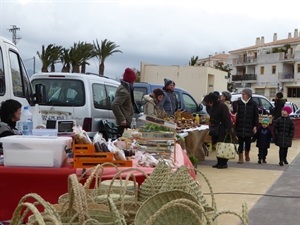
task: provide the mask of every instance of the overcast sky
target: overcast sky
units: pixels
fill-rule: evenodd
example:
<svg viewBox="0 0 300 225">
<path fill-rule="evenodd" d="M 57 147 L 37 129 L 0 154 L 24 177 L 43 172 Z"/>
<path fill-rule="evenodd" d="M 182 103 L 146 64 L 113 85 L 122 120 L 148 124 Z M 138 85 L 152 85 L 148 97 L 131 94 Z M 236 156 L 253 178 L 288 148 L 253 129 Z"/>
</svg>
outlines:
<svg viewBox="0 0 300 225">
<path fill-rule="evenodd" d="M 300 0 L 275 0 L 271 1 L 257 0 L 248 1 L 236 0 L 216 0 L 210 1 L 194 0 L 59 0 L 0 0 L 0 35 L 11 40 L 12 36 L 8 29 L 15 25 L 20 28 L 16 36 L 21 37 L 17 45 L 28 69 L 33 69 L 33 57 L 36 56 L 36 71 L 40 71 L 41 65 L 36 53 L 41 50 L 41 45 L 55 44 L 68 48 L 78 41 L 93 43 L 95 39 L 102 40 L 107 39 L 116 43 L 123 54 L 117 53 L 107 59 L 105 66 L 105 76 L 120 77 L 126 67 L 140 69 L 140 62 L 162 65 L 187 65 L 193 55 L 203 59 L 212 54 L 225 52 L 249 46 L 254 45 L 256 37 L 265 36 L 265 42 L 272 42 L 273 34 L 277 33 L 278 39 L 287 38 L 289 32 L 294 33 L 294 29 L 300 30 Z M 95 59 L 86 70 L 90 72 L 97 72 L 99 63 Z"/>
</svg>

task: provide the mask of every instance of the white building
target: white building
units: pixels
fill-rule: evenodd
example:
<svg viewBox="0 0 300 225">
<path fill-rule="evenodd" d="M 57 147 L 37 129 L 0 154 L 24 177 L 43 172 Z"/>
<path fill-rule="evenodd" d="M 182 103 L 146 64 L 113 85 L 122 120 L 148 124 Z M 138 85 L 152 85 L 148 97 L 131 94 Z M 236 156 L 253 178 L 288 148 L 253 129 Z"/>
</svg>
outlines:
<svg viewBox="0 0 300 225">
<path fill-rule="evenodd" d="M 277 33 L 274 33 L 272 42 L 266 43 L 263 36 L 256 38 L 256 42 L 255 45 L 248 47 L 231 51 L 227 63 L 232 67 L 231 76 L 231 80 L 235 85 L 237 91 L 240 92 L 243 88 L 247 87 L 251 88 L 254 92 L 265 96 L 270 99 L 275 97 L 276 92 L 283 91 L 284 95 L 288 100 L 300 105 L 300 34 L 296 28 L 293 35 L 289 33 L 286 39 L 277 40 Z"/>
<path fill-rule="evenodd" d="M 140 81 L 145 82 L 157 84 L 164 84 L 164 78 L 172 80 L 176 83 L 176 86 L 189 91 L 198 103 L 202 101 L 203 96 L 211 92 L 216 90 L 221 91 L 227 90 L 227 72 L 222 71 L 211 67 L 203 66 L 168 66 L 160 65 L 148 64 L 141 62 L 141 66 L 140 70 L 141 72 L 140 77 Z"/>
</svg>

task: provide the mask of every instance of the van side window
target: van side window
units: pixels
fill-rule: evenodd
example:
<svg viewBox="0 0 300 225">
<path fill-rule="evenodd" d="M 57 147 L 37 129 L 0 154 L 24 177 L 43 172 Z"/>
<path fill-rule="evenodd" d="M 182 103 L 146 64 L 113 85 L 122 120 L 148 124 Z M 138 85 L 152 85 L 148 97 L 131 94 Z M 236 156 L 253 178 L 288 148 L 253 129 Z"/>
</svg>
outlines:
<svg viewBox="0 0 300 225">
<path fill-rule="evenodd" d="M 108 102 L 109 109 L 111 109 L 111 105 L 115 98 L 115 94 L 117 89 L 117 87 L 106 85 L 106 89 Z"/>
<path fill-rule="evenodd" d="M 177 109 L 181 109 L 182 107 L 182 105 L 179 93 L 178 91 L 174 91 L 174 92 L 176 96 L 177 102 L 177 107 L 176 105 Z"/>
<path fill-rule="evenodd" d="M 143 111 L 143 103 L 142 98 L 143 100 L 144 95 L 148 94 L 147 89 L 146 87 L 134 87 L 134 98 L 138 107 L 142 113 Z"/>
<path fill-rule="evenodd" d="M 10 51 L 9 57 L 10 55 L 10 61 L 12 77 L 13 90 L 13 94 L 18 97 L 24 97 L 22 85 L 22 78 L 21 71 L 19 63 L 18 57 L 15 53 L 11 52 Z"/>
<path fill-rule="evenodd" d="M 3 59 L 2 50 L 0 47 L 0 96 L 3 96 L 5 93 L 5 81 L 4 68 Z"/>
<path fill-rule="evenodd" d="M 107 96 L 105 88 L 106 87 L 102 84 L 94 84 L 92 85 L 93 93 L 93 97 L 94 107 L 98 109 L 109 109 L 109 104 L 107 100 Z"/>
<path fill-rule="evenodd" d="M 186 108 L 188 112 L 192 112 L 193 113 L 197 111 L 198 107 L 197 103 L 190 95 L 183 93 L 182 95 L 183 99 L 183 103 L 185 110 Z"/>
</svg>

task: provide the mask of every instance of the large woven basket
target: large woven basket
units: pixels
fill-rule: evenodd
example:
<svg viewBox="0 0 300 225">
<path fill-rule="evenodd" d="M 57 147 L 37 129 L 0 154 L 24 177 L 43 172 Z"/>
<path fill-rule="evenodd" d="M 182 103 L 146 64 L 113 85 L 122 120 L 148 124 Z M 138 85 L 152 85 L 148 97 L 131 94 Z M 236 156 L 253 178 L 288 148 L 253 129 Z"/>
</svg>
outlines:
<svg viewBox="0 0 300 225">
<path fill-rule="evenodd" d="M 136 175 L 139 174 L 145 175 L 146 179 L 150 177 L 143 171 L 137 168 L 128 168 L 130 169 L 120 170 L 112 179 L 110 185 L 108 188 L 108 195 L 101 195 L 96 198 L 96 202 L 102 203 L 103 199 L 107 198 L 107 196 L 115 198 L 112 198 L 117 208 L 120 212 L 125 218 L 125 220 L 128 225 L 133 224 L 136 213 L 142 203 L 138 201 L 138 190 L 139 192 L 138 184 L 136 180 Z M 120 190 L 119 194 L 111 193 L 116 180 L 119 185 Z M 134 183 L 133 187 L 128 188 L 128 185 Z"/>
<path fill-rule="evenodd" d="M 200 218 L 195 212 L 193 209 L 186 205 L 181 203 L 177 203 L 169 202 L 163 206 L 153 215 L 148 218 L 145 224 L 150 225 L 205 225 L 203 221 Z"/>
<path fill-rule="evenodd" d="M 142 202 L 146 201 L 148 198 L 159 192 L 159 191 L 168 178 L 173 174 L 171 166 L 167 164 L 163 161 L 159 161 L 157 165 L 154 169 L 152 173 L 145 180 L 140 187 L 139 192 L 139 201 Z"/>
<path fill-rule="evenodd" d="M 169 190 L 171 191 L 161 192 L 154 195 L 144 202 L 138 210 L 135 217 L 134 224 L 137 225 L 146 225 L 146 223 L 147 219 L 151 217 L 153 215 L 164 205 L 169 202 L 173 200 L 180 199 L 187 199 L 193 202 L 197 203 L 197 201 L 194 196 L 186 192 L 185 192 L 178 190 Z"/>
</svg>

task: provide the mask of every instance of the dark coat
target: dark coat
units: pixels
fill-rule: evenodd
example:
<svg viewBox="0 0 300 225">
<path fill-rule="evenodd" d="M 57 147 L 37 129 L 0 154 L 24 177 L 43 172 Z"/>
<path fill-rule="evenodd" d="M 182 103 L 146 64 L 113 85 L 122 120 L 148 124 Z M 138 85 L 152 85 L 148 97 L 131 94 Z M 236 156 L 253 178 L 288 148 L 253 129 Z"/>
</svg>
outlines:
<svg viewBox="0 0 300 225">
<path fill-rule="evenodd" d="M 272 115 L 274 117 L 273 119 L 274 121 L 280 117 L 281 115 L 282 108 L 283 108 L 287 100 L 285 99 L 279 99 L 275 101 L 275 106 L 273 110 Z"/>
<path fill-rule="evenodd" d="M 275 121 L 274 130 L 275 141 L 275 145 L 285 148 L 293 146 L 292 145 L 292 139 L 294 136 L 294 124 L 292 120 L 288 117 L 283 117 L 281 116 Z"/>
<path fill-rule="evenodd" d="M 258 117 L 259 119 L 258 111 L 258 107 L 256 101 L 255 103 L 251 97 L 246 104 L 241 100 L 241 99 L 237 101 L 235 105 L 234 104 L 233 112 L 236 113 L 236 121 L 235 128 L 237 137 L 251 137 L 254 135 L 253 130 L 254 127 L 258 125 Z"/>
<path fill-rule="evenodd" d="M 132 85 L 128 83 L 121 80 L 121 84 L 119 86 L 116 91 L 115 98 L 113 102 L 111 107 L 114 114 L 116 120 L 116 124 L 119 126 L 122 122 L 122 121 L 126 120 L 128 128 L 132 125 L 131 124 L 134 112 L 134 99 L 132 99 L 133 96 L 131 92 L 133 92 L 133 88 L 131 87 Z"/>
<path fill-rule="evenodd" d="M 256 147 L 263 149 L 267 149 L 270 148 L 270 144 L 272 137 L 272 132 L 270 128 L 269 127 L 263 128 L 262 126 L 260 127 L 259 127 L 256 134 L 254 135 L 253 140 L 254 142 L 256 139 Z"/>
<path fill-rule="evenodd" d="M 218 101 L 210 108 L 209 112 L 210 118 L 210 126 L 215 126 L 220 124 L 219 135 L 216 137 L 212 137 L 212 143 L 223 142 L 226 134 L 233 134 L 232 133 L 233 124 L 230 117 L 228 108 L 226 104 L 220 101 Z M 227 135 L 227 138 L 231 138 L 229 137 L 231 136 Z M 229 141 L 228 139 L 225 141 Z"/>
</svg>

